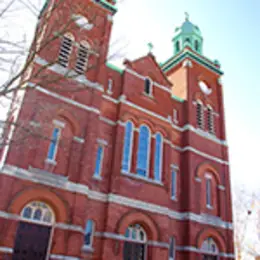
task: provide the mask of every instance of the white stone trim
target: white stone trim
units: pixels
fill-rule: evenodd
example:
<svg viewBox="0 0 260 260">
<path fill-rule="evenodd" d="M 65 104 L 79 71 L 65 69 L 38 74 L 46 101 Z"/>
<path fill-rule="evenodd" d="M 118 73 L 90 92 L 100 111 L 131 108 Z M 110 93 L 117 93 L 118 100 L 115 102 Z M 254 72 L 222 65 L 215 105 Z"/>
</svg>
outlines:
<svg viewBox="0 0 260 260">
<path fill-rule="evenodd" d="M 131 173 L 123 171 L 121 171 L 121 174 L 126 176 L 132 178 L 145 181 L 146 182 L 157 185 L 163 186 L 163 184 L 160 180 L 160 182 L 150 178 L 147 175 L 146 177 L 144 176 L 139 175 L 135 173 Z"/>
<path fill-rule="evenodd" d="M 176 250 L 179 251 L 186 251 L 200 253 L 200 254 L 207 253 L 208 255 L 208 252 L 206 252 L 200 249 L 193 246 L 176 246 Z M 230 253 L 227 253 L 222 252 L 218 253 L 219 256 L 227 258 L 235 258 L 235 255 Z"/>
<path fill-rule="evenodd" d="M 205 178 L 210 179 L 212 179 L 212 175 L 210 173 L 206 173 L 205 176 Z"/>
<path fill-rule="evenodd" d="M 179 166 L 175 164 L 172 164 L 170 165 L 172 169 L 179 170 Z"/>
<path fill-rule="evenodd" d="M 192 68 L 193 66 L 192 61 L 188 59 L 187 59 L 183 61 L 182 66 L 184 67 L 188 67 Z"/>
<path fill-rule="evenodd" d="M 167 248 L 168 249 L 169 248 L 169 244 L 164 242 L 154 241 L 149 240 L 148 242 L 147 240 L 147 245 L 157 247 Z"/>
<path fill-rule="evenodd" d="M 117 125 L 117 123 L 108 118 L 100 116 L 99 118 L 101 122 L 102 121 L 112 126 L 113 126 Z"/>
<path fill-rule="evenodd" d="M 85 110 L 90 111 L 99 115 L 101 113 L 100 110 L 94 107 L 91 107 L 78 102 L 71 99 L 58 94 L 49 90 L 45 89 L 40 86 L 37 86 L 33 83 L 28 83 L 28 86 L 33 87 L 40 92 L 58 99 L 71 105 L 73 105 L 77 107 L 81 108 Z"/>
<path fill-rule="evenodd" d="M 114 99 L 113 97 L 103 94 L 102 97 L 107 100 L 116 104 L 118 104 L 120 101 L 118 99 Z"/>
<path fill-rule="evenodd" d="M 102 92 L 104 91 L 104 90 L 103 86 L 98 83 L 89 81 L 85 76 L 86 75 L 80 75 L 73 70 L 68 69 L 63 67 L 57 63 L 50 65 L 46 60 L 42 58 L 37 55 L 34 60 L 35 63 L 42 66 L 45 66 L 47 70 L 50 70 L 60 75 L 65 76 L 67 75 L 69 79 L 74 80 L 79 83 L 91 88 L 94 88 Z"/>
<path fill-rule="evenodd" d="M 67 191 L 76 192 L 87 196 L 91 199 L 107 203 L 108 202 L 117 204 L 133 208 L 144 210 L 155 213 L 168 216 L 170 218 L 183 221 L 188 220 L 204 224 L 218 227 L 226 229 L 233 229 L 232 223 L 223 221 L 218 217 L 214 217 L 214 218 L 204 214 L 197 214 L 190 212 L 179 212 L 172 210 L 169 208 L 139 200 L 134 199 L 111 193 L 107 194 L 96 191 L 90 190 L 88 186 L 71 182 L 69 180 L 65 182 L 63 181 L 61 182 L 52 178 L 50 179 L 46 178 L 45 175 L 39 174 L 23 169 L 10 165 L 6 165 L 0 170 L 0 174 L 4 174 L 9 176 L 13 176 L 17 178 L 53 187 L 65 190 Z"/>
<path fill-rule="evenodd" d="M 56 228 L 64 229 L 65 230 L 76 231 L 84 234 L 85 231 L 84 230 L 81 226 L 71 224 L 61 223 L 55 223 L 54 226 Z"/>
<path fill-rule="evenodd" d="M 80 258 L 75 257 L 71 256 L 61 255 L 55 254 L 51 254 L 50 257 L 51 259 L 64 260 L 80 260 Z"/>
<path fill-rule="evenodd" d="M 97 141 L 97 143 L 104 146 L 108 146 L 108 141 L 107 141 L 104 139 L 98 138 Z"/>
<path fill-rule="evenodd" d="M 13 248 L 6 247 L 0 246 L 0 252 L 12 254 L 13 252 Z"/>
<path fill-rule="evenodd" d="M 110 232 L 95 232 L 94 236 L 95 235 L 97 237 L 101 237 L 111 239 L 123 241 L 128 241 L 130 240 L 123 235 Z M 169 244 L 164 242 L 156 241 L 147 241 L 147 245 L 152 246 L 160 247 L 169 248 Z"/>
<path fill-rule="evenodd" d="M 217 186 L 219 190 L 225 191 L 225 186 L 221 185 L 219 185 Z"/>
<path fill-rule="evenodd" d="M 128 68 L 126 68 L 125 71 L 143 80 L 145 80 L 147 77 L 140 74 L 135 71 Z M 158 83 L 151 80 L 153 83 L 153 85 L 171 94 L 171 90 L 165 86 L 162 85 Z"/>
<path fill-rule="evenodd" d="M 79 143 L 83 144 L 85 141 L 84 139 L 76 136 L 75 137 L 74 135 L 73 140 Z"/>
<path fill-rule="evenodd" d="M 113 21 L 113 16 L 109 14 L 107 16 L 107 20 L 111 22 Z"/>
<path fill-rule="evenodd" d="M 198 182 L 202 182 L 201 178 L 197 177 L 195 177 L 195 180 Z"/>
<path fill-rule="evenodd" d="M 228 165 L 229 165 L 229 162 L 227 161 L 225 161 L 217 157 L 213 156 L 210 155 L 201 151 L 197 150 L 197 149 L 190 146 L 187 146 L 182 148 L 177 146 L 173 147 L 173 148 L 181 152 L 190 151 L 203 157 L 219 163 L 221 164 Z"/>
<path fill-rule="evenodd" d="M 54 125 L 60 128 L 64 128 L 66 124 L 63 122 L 59 120 L 54 119 L 53 121 L 52 121 Z"/>
</svg>

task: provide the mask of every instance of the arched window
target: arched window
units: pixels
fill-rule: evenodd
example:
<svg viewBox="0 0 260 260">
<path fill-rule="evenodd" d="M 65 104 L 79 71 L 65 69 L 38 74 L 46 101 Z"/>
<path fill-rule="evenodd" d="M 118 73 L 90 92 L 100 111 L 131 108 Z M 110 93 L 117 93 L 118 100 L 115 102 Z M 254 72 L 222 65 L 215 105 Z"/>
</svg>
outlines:
<svg viewBox="0 0 260 260">
<path fill-rule="evenodd" d="M 122 166 L 122 170 L 126 172 L 130 172 L 131 170 L 131 163 L 132 149 L 133 131 L 133 123 L 130 121 L 128 121 L 125 126 L 125 131 L 124 142 L 123 153 Z"/>
<path fill-rule="evenodd" d="M 147 237 L 145 230 L 138 224 L 136 224 L 128 227 L 125 233 L 126 240 L 124 244 L 123 255 L 123 260 L 145 260 L 146 247 Z"/>
<path fill-rule="evenodd" d="M 175 44 L 175 47 L 176 53 L 180 51 L 180 42 L 178 40 Z"/>
<path fill-rule="evenodd" d="M 88 220 L 86 223 L 85 231 L 84 244 L 84 245 L 88 247 L 92 247 L 93 243 L 94 229 L 94 224 L 93 220 Z"/>
<path fill-rule="evenodd" d="M 55 219 L 54 220 L 54 216 L 53 212 L 49 206 L 43 202 L 34 201 L 26 205 L 22 211 L 21 216 L 25 219 L 31 220 L 44 223 L 53 223 Z"/>
<path fill-rule="evenodd" d="M 201 251 L 203 252 L 203 260 L 217 260 L 218 258 L 219 250 L 217 246 L 217 245 L 213 239 L 214 238 L 208 237 L 203 243 L 201 247 Z"/>
<path fill-rule="evenodd" d="M 163 138 L 161 134 L 159 133 L 158 132 L 155 136 L 155 148 L 154 165 L 154 179 L 157 181 L 161 181 L 162 166 L 163 156 Z"/>
<path fill-rule="evenodd" d="M 58 56 L 58 61 L 61 66 L 66 67 L 68 66 L 69 60 L 72 50 L 73 43 L 74 39 L 73 35 L 69 34 L 65 34 L 63 37 L 62 42 L 60 47 L 59 58 Z"/>
<path fill-rule="evenodd" d="M 214 117 L 213 110 L 209 105 L 207 108 L 207 119 L 208 131 L 212 134 L 214 134 L 215 127 L 214 124 Z"/>
<path fill-rule="evenodd" d="M 77 59 L 76 63 L 75 70 L 77 73 L 82 74 L 84 73 L 87 67 L 89 52 L 89 47 L 88 43 L 84 42 L 81 42 L 78 49 Z"/>
<path fill-rule="evenodd" d="M 199 44 L 198 40 L 195 40 L 195 50 L 198 51 L 199 51 Z"/>
<path fill-rule="evenodd" d="M 55 161 L 56 156 L 58 148 L 59 141 L 61 133 L 61 128 L 59 127 L 55 127 L 53 130 L 52 134 L 51 143 L 50 141 L 48 152 L 47 159 L 51 161 Z"/>
<path fill-rule="evenodd" d="M 149 78 L 145 78 L 145 81 L 144 92 L 149 95 L 152 95 L 152 80 Z"/>
<path fill-rule="evenodd" d="M 149 156 L 150 136 L 150 132 L 148 127 L 144 125 L 143 124 L 140 128 L 139 135 L 139 139 L 137 157 L 137 174 L 143 176 L 148 176 L 149 160 Z"/>
<path fill-rule="evenodd" d="M 200 100 L 198 100 L 196 105 L 197 121 L 197 126 L 201 129 L 203 129 L 204 121 L 203 105 L 202 104 Z"/>
</svg>

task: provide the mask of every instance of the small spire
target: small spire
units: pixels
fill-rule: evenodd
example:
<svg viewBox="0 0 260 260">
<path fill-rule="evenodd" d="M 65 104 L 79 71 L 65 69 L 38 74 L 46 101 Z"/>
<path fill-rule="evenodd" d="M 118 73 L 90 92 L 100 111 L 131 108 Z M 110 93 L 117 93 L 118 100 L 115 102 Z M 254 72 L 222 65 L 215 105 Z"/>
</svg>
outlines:
<svg viewBox="0 0 260 260">
<path fill-rule="evenodd" d="M 189 16 L 188 12 L 183 13 L 185 14 L 185 20 L 188 21 L 189 20 Z"/>
<path fill-rule="evenodd" d="M 150 41 L 147 45 L 149 50 L 149 53 L 151 53 L 154 47 L 152 43 Z"/>
</svg>

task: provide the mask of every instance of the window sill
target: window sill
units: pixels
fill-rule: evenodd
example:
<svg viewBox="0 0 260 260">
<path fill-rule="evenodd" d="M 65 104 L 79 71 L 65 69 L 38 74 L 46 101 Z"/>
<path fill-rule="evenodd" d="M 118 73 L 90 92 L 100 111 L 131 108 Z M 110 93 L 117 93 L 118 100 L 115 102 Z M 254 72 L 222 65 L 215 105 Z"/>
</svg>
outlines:
<svg viewBox="0 0 260 260">
<path fill-rule="evenodd" d="M 207 204 L 206 207 L 211 210 L 213 209 L 212 205 Z"/>
<path fill-rule="evenodd" d="M 93 175 L 93 179 L 100 181 L 102 181 L 102 177 L 100 176 Z"/>
<path fill-rule="evenodd" d="M 82 248 L 82 251 L 88 253 L 93 253 L 94 251 L 93 247 L 84 245 Z"/>
<path fill-rule="evenodd" d="M 149 94 L 145 92 L 143 92 L 143 95 L 152 99 L 154 99 L 154 96 L 151 94 Z"/>
<path fill-rule="evenodd" d="M 170 200 L 177 202 L 177 197 L 175 196 L 170 198 L 172 199 Z"/>
<path fill-rule="evenodd" d="M 134 173 L 124 172 L 126 171 L 121 171 L 121 174 L 126 176 L 132 178 L 139 180 L 140 180 L 156 185 L 163 186 L 163 183 L 161 181 L 157 181 L 149 178 L 147 177 L 141 176 Z"/>
<path fill-rule="evenodd" d="M 55 160 L 49 159 L 47 158 L 45 161 L 45 163 L 53 165 L 55 165 L 56 167 L 57 163 Z"/>
</svg>

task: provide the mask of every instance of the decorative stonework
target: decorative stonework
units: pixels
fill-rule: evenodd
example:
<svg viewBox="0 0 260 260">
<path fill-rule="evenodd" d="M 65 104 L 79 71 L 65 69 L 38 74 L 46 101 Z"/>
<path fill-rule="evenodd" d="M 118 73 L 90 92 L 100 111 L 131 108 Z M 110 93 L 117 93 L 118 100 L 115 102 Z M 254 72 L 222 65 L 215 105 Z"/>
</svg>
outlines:
<svg viewBox="0 0 260 260">
<path fill-rule="evenodd" d="M 183 61 L 182 65 L 183 67 L 187 67 L 192 68 L 193 66 L 192 61 L 191 61 L 187 59 Z"/>
</svg>

